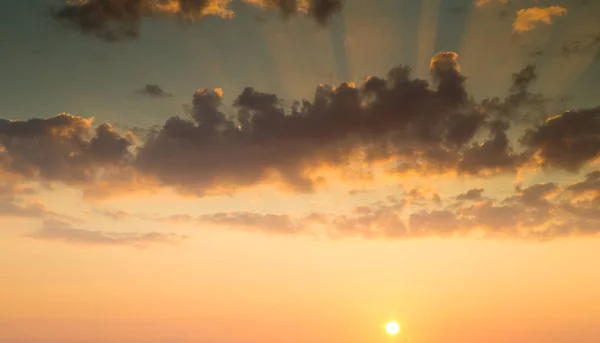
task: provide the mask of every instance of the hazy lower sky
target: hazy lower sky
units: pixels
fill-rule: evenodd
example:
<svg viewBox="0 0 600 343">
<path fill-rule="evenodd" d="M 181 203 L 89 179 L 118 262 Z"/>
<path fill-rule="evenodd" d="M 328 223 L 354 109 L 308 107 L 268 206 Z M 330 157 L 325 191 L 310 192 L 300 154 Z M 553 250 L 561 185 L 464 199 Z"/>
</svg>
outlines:
<svg viewBox="0 0 600 343">
<path fill-rule="evenodd" d="M 121 0 L 4 0 L 0 18 L 0 335 L 0 343 L 400 343 L 598 343 L 600 333 L 600 236 L 600 1 L 586 0 Z M 396 320 L 402 328 L 398 336 L 387 336 L 383 325 Z"/>
</svg>

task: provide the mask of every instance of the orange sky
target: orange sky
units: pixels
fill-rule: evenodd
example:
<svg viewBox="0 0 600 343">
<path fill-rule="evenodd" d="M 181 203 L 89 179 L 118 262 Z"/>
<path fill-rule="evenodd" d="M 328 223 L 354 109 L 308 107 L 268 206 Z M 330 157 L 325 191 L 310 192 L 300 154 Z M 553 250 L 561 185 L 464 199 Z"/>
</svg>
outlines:
<svg viewBox="0 0 600 343">
<path fill-rule="evenodd" d="M 600 336 L 600 249 L 600 112 L 596 95 L 600 41 L 596 23 L 600 2 L 585 5 L 566 0 L 542 1 L 400 0 L 396 2 L 349 0 L 323 20 L 312 6 L 295 8 L 286 21 L 268 1 L 211 1 L 208 9 L 187 12 L 174 0 L 166 10 L 139 10 L 140 22 L 123 17 L 106 19 L 130 28 L 85 26 L 81 12 L 54 12 L 66 27 L 46 28 L 34 16 L 51 5 L 65 6 L 62 1 L 44 0 L 35 5 L 11 0 L 0 24 L 21 29 L 7 40 L 13 53 L 0 56 L 0 72 L 15 82 L 0 91 L 0 343 L 481 343 L 597 343 Z M 385 334 L 384 324 L 396 320 L 403 330 L 395 338 Z M 407 63 L 414 73 L 402 79 L 406 69 L 391 69 Z M 291 110 L 293 99 L 306 99 L 305 106 Z M 202 22 L 181 23 L 182 17 Z"/>
</svg>

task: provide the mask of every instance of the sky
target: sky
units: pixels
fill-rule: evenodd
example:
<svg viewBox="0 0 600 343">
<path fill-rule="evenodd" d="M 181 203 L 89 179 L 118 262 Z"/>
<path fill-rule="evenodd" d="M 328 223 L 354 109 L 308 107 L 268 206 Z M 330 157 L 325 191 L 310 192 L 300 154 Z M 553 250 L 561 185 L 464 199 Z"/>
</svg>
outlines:
<svg viewBox="0 0 600 343">
<path fill-rule="evenodd" d="M 596 343 L 600 334 L 600 270 L 594 264 L 600 257 L 600 60 L 600 2 L 591 0 L 130 0 L 4 0 L 0 18 L 0 313 L 0 343 L 405 343 Z M 402 329 L 397 336 L 386 335 L 384 325 L 395 320 Z"/>
</svg>

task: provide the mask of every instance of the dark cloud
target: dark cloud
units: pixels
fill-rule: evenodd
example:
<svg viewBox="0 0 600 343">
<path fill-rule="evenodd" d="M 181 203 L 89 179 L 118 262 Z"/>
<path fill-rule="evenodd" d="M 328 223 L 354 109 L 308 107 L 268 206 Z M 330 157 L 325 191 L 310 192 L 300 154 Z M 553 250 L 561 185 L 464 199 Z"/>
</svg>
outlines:
<svg viewBox="0 0 600 343">
<path fill-rule="evenodd" d="M 309 17 L 315 20 L 318 24 L 323 26 L 327 25 L 333 15 L 334 15 L 342 10 L 343 0 L 242 0 L 246 2 L 252 3 L 264 8 L 269 8 L 278 10 L 282 14 L 284 18 L 288 18 L 298 13 L 303 12 Z"/>
<path fill-rule="evenodd" d="M 65 26 L 78 31 L 85 35 L 111 42 L 135 39 L 139 37 L 141 22 L 146 19 L 156 17 L 171 17 L 184 22 L 196 21 L 208 16 L 215 16 L 223 18 L 231 18 L 236 16 L 228 6 L 230 2 L 222 0 L 87 0 L 69 2 L 63 6 L 51 10 L 52 16 Z M 320 25 L 326 25 L 332 16 L 341 10 L 342 6 L 341 0 L 308 0 L 306 8 L 301 7 L 296 0 L 244 0 L 244 2 L 269 8 L 275 8 L 281 11 L 285 16 L 289 16 L 300 11 L 304 11 Z"/>
<path fill-rule="evenodd" d="M 506 123 L 497 122 L 497 124 L 506 126 L 505 131 L 510 127 L 509 123 L 522 124 L 530 124 L 538 121 L 543 118 L 547 117 L 547 109 L 545 106 L 551 100 L 537 93 L 532 93 L 530 89 L 538 78 L 537 68 L 535 65 L 529 64 L 517 72 L 512 74 L 512 82 L 507 96 L 503 99 L 496 97 L 482 101 L 482 105 L 488 112 L 492 113 L 502 121 Z"/>
<path fill-rule="evenodd" d="M 89 245 L 112 245 L 119 246 L 124 245 L 142 248 L 150 244 L 164 244 L 173 245 L 181 243 L 186 237 L 181 235 L 160 233 L 153 232 L 147 233 L 121 232 L 110 232 L 89 230 L 74 228 L 67 222 L 58 220 L 45 220 L 40 230 L 28 236 L 36 239 L 45 240 L 61 241 L 67 243 Z"/>
<path fill-rule="evenodd" d="M 491 123 L 491 138 L 480 144 L 475 143 L 464 151 L 463 158 L 458 165 L 459 171 L 470 174 L 476 174 L 482 172 L 491 172 L 496 173 L 506 171 L 515 171 L 521 163 L 521 157 L 513 152 L 510 146 L 510 142 L 506 132 L 509 126 L 508 123 L 501 121 Z"/>
<path fill-rule="evenodd" d="M 110 124 L 102 124 L 91 130 L 91 120 L 66 114 L 61 114 L 47 119 L 32 119 L 25 121 L 15 121 L 0 119 L 0 167 L 7 171 L 33 179 L 40 179 L 50 181 L 62 181 L 68 183 L 76 183 L 89 182 L 98 177 L 99 173 L 128 163 L 131 156 L 128 150 L 132 144 L 131 138 L 122 136 L 114 130 Z"/>
<path fill-rule="evenodd" d="M 327 25 L 333 15 L 341 11 L 342 9 L 342 0 L 309 0 L 309 4 L 308 13 L 317 23 L 323 26 Z"/>
<path fill-rule="evenodd" d="M 482 197 L 484 190 L 485 189 L 479 188 L 476 189 L 471 189 L 464 193 L 460 194 L 456 197 L 456 199 L 462 201 L 466 201 L 470 200 L 473 201 L 482 199 Z"/>
<path fill-rule="evenodd" d="M 600 151 L 599 109 L 588 109 L 566 112 L 537 124 L 546 112 L 544 98 L 529 91 L 537 76 L 534 66 L 527 66 L 512 76 L 512 84 L 505 97 L 498 97 L 477 102 L 467 92 L 456 53 L 442 52 L 431 60 L 432 83 L 411 76 L 410 68 L 402 66 L 391 69 L 386 77 L 370 77 L 361 85 L 343 83 L 337 86 L 318 85 L 311 100 L 296 101 L 289 108 L 274 94 L 264 93 L 249 87 L 244 89 L 224 113 L 221 89 L 202 89 L 194 93 L 188 117 L 172 116 L 163 125 L 145 131 L 144 142 L 137 145 L 134 133 L 124 133 L 108 124 L 100 124 L 93 131 L 91 120 L 62 113 L 52 118 L 23 121 L 0 120 L 0 169 L 36 180 L 85 185 L 85 194 L 103 197 L 117 188 L 131 189 L 133 184 L 155 187 L 172 187 L 187 194 L 202 195 L 239 189 L 265 183 L 273 183 L 295 192 L 311 192 L 327 181 L 314 172 L 324 167 L 344 171 L 357 162 L 369 170 L 375 163 L 395 161 L 392 172 L 424 174 L 451 173 L 475 177 L 514 172 L 525 165 L 575 170 L 594 160 Z M 509 130 L 514 127 L 528 129 L 520 141 L 510 139 Z"/>
<path fill-rule="evenodd" d="M 575 194 L 579 194 L 592 192 L 600 195 L 600 170 L 598 170 L 587 174 L 584 181 L 578 182 L 568 186 L 567 190 Z"/>
<path fill-rule="evenodd" d="M 529 156 L 535 156 L 542 160 L 542 165 L 548 168 L 560 168 L 570 171 L 575 172 L 588 163 L 599 157 L 600 153 L 600 108 L 567 111 L 548 119 L 542 124 L 534 128 L 528 129 L 521 141 L 527 147 Z"/>
<path fill-rule="evenodd" d="M 152 12 L 151 2 L 146 0 L 88 0 L 90 1 L 75 2 L 69 3 L 57 9 L 52 9 L 53 17 L 66 26 L 78 30 L 83 34 L 92 36 L 107 41 L 114 41 L 130 39 L 139 37 L 140 33 L 140 23 L 143 18 L 150 15 Z"/>
<path fill-rule="evenodd" d="M 524 189 L 517 187 L 518 195 L 514 197 L 507 199 L 510 200 L 515 200 L 525 205 L 545 208 L 550 204 L 546 197 L 557 192 L 560 189 L 558 185 L 554 183 L 540 183 L 542 184 L 537 184 Z"/>
<path fill-rule="evenodd" d="M 146 84 L 142 89 L 135 91 L 136 94 L 153 98 L 158 98 L 171 97 L 173 96 L 170 92 L 165 92 L 159 85 L 155 84 Z"/>
<path fill-rule="evenodd" d="M 467 144 L 485 124 L 486 115 L 469 102 L 455 54 L 445 52 L 433 58 L 431 70 L 435 80 L 435 88 L 430 88 L 426 81 L 411 78 L 409 67 L 399 67 L 391 70 L 386 78 L 371 77 L 360 88 L 346 82 L 337 87 L 318 86 L 312 100 L 298 102 L 287 112 L 282 106 L 282 101 L 275 95 L 247 88 L 234 101 L 233 113 L 227 115 L 221 111 L 221 90 L 200 90 L 194 94 L 191 120 L 178 117 L 171 117 L 161 129 L 156 131 L 138 152 L 136 162 L 139 170 L 154 176 L 169 185 L 202 194 L 215 185 L 239 187 L 250 186 L 276 177 L 289 188 L 299 191 L 312 191 L 318 182 L 307 175 L 306 170 L 325 165 L 342 167 L 359 151 L 367 164 L 397 156 L 399 163 L 415 163 L 428 164 L 430 169 L 451 170 L 456 168 L 465 149 L 471 149 Z M 475 173 L 478 166 L 474 164 L 468 171 Z M 498 133 L 495 142 L 503 139 L 502 133 Z M 418 168 L 410 164 L 409 169 Z"/>
</svg>

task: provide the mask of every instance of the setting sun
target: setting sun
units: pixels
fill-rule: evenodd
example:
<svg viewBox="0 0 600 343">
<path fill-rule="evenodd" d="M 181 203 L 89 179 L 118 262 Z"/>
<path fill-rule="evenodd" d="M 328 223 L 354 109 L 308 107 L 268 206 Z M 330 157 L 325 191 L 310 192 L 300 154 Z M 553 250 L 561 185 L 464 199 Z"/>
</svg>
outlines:
<svg viewBox="0 0 600 343">
<path fill-rule="evenodd" d="M 386 332 L 390 335 L 397 335 L 400 331 L 400 327 L 398 323 L 394 321 L 390 322 L 385 325 Z"/>
</svg>

